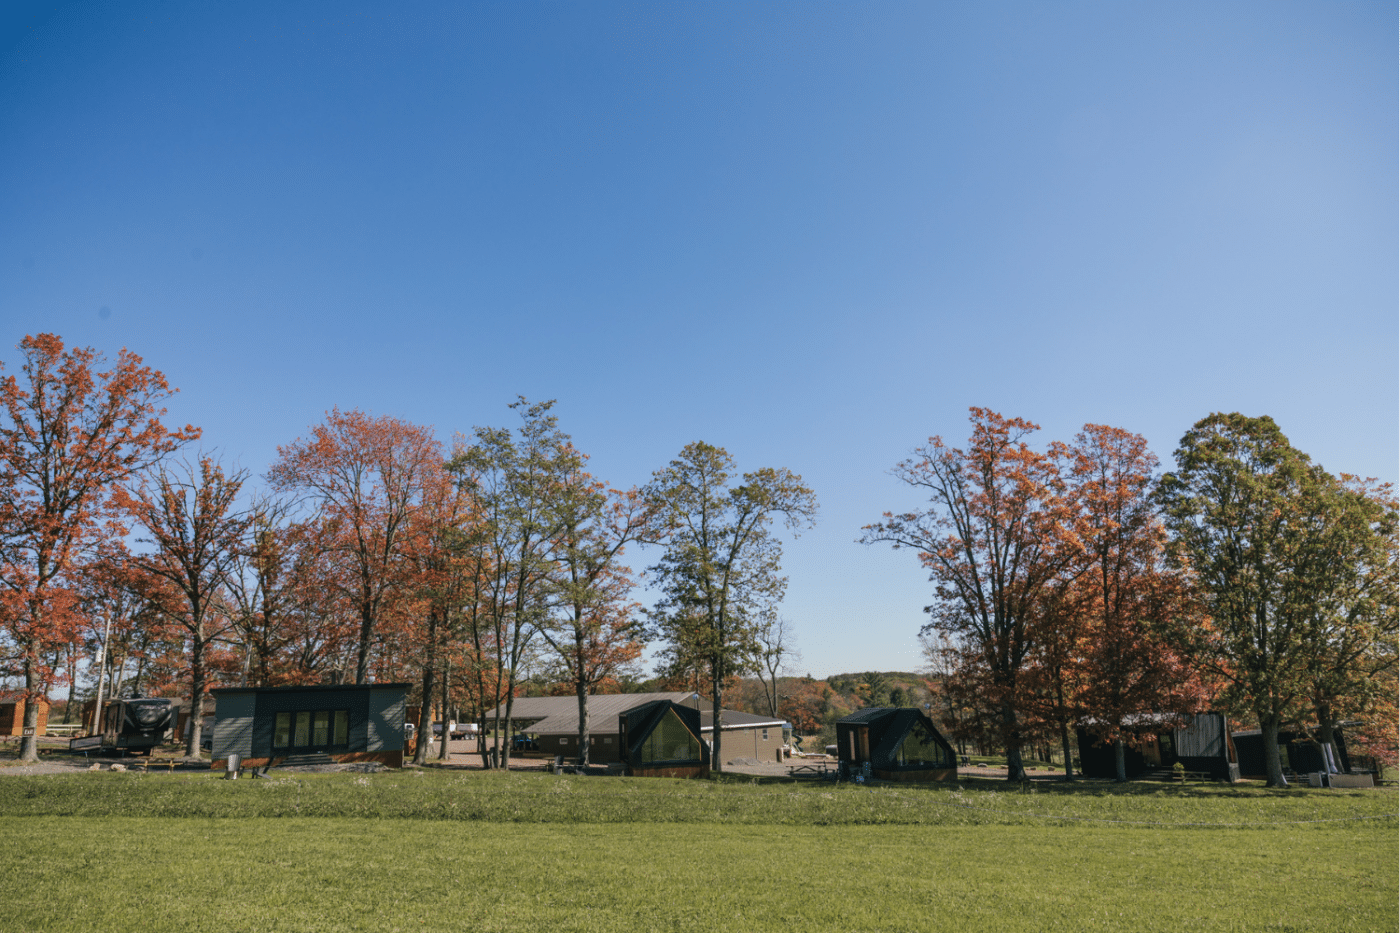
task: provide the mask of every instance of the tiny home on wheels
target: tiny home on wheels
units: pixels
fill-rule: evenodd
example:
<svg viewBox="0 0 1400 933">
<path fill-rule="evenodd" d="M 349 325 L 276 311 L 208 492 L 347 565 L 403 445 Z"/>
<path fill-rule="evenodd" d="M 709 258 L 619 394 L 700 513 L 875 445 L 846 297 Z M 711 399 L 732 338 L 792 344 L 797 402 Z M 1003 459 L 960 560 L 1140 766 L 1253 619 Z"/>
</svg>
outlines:
<svg viewBox="0 0 1400 933">
<path fill-rule="evenodd" d="M 174 739 L 176 701 L 168 698 L 131 698 L 104 701 L 102 712 L 93 735 L 76 737 L 70 740 L 70 750 L 103 754 L 132 752 L 149 754 L 153 748 Z"/>
<path fill-rule="evenodd" d="M 955 751 L 926 714 L 916 708 L 866 708 L 844 717 L 836 722 L 839 767 L 847 773 L 869 775 L 883 780 L 907 782 L 953 781 L 957 779 Z"/>
<path fill-rule="evenodd" d="M 403 765 L 405 700 L 409 683 L 340 685 L 249 688 L 223 688 L 212 691 L 217 701 L 212 756 L 214 769 L 226 768 L 229 757 L 237 754 L 244 766 L 276 765 L 290 758 L 338 762 L 379 762 L 395 768 Z"/>
</svg>

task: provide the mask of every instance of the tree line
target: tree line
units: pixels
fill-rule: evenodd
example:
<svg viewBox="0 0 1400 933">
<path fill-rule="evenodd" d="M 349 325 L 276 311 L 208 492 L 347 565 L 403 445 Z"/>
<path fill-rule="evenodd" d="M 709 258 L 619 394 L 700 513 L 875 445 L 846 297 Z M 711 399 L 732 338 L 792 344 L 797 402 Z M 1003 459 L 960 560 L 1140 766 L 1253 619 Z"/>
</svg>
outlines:
<svg viewBox="0 0 1400 933">
<path fill-rule="evenodd" d="M 93 675 L 98 697 L 178 692 L 192 697 L 187 755 L 201 748 L 201 702 L 210 686 L 411 681 L 419 704 L 418 734 L 431 734 L 432 710 L 476 720 L 509 738 L 513 700 L 527 677 L 541 677 L 578 698 L 580 764 L 588 764 L 587 697 L 635 674 L 645 642 L 663 639 L 669 679 L 705 685 L 717 712 L 730 674 L 761 669 L 766 645 L 784 630 L 775 610 L 785 588 L 776 522 L 797 532 L 815 519 L 816 501 L 799 476 L 780 468 L 738 474 L 726 450 L 700 441 L 687 446 L 643 487 L 619 491 L 595 477 L 546 402 L 516 401 L 514 428 L 478 427 L 444 447 L 428 428 L 391 417 L 334 409 L 305 435 L 281 447 L 258 490 L 247 473 L 208 452 L 180 455 L 202 437 L 199 427 L 166 427 L 162 405 L 174 392 L 162 374 L 125 349 L 111 362 L 91 348 L 68 348 L 53 334 L 22 340 L 20 373 L 0 381 L 0 673 L 34 701 L 67 684 L 70 708 L 81 674 Z M 662 598 L 647 611 L 633 599 L 637 579 L 624 559 L 629 544 L 659 546 L 662 558 L 649 572 Z M 510 742 L 488 749 L 483 730 L 480 751 L 488 767 L 509 767 Z M 20 756 L 37 757 L 37 736 L 24 737 Z M 38 704 L 28 702 L 25 725 L 37 726 Z M 718 738 L 712 748 L 715 768 L 722 768 Z"/>
<path fill-rule="evenodd" d="M 635 684 L 644 645 L 656 642 L 659 685 L 706 694 L 715 716 L 743 674 L 756 674 L 767 710 L 823 722 L 842 702 L 779 677 L 794 656 L 790 621 L 783 618 L 782 531 L 797 534 L 814 524 L 818 503 L 799 475 L 776 467 L 740 473 L 725 449 L 695 441 L 639 488 L 615 489 L 594 475 L 546 402 L 515 401 L 513 427 L 477 427 L 444 446 L 426 426 L 338 408 L 279 450 L 262 483 L 196 446 L 200 429 L 164 425 L 167 380 L 125 349 L 113 361 L 43 333 L 20 342 L 21 371 L 0 381 L 0 674 L 36 699 L 90 676 L 100 696 L 179 693 L 198 703 L 211 686 L 412 681 L 421 735 L 431 728 L 433 710 L 511 736 L 513 699 L 532 687 L 578 698 L 580 764 L 588 764 L 588 696 Z M 1270 419 L 1212 414 L 1185 435 L 1166 474 L 1140 435 L 1096 424 L 1042 451 L 1027 442 L 1038 426 L 975 407 L 965 449 L 932 438 L 893 472 L 927 497 L 926 507 L 868 525 L 861 540 L 915 550 L 934 587 L 924 639 L 935 668 L 926 697 L 956 737 L 994 738 L 1006 748 L 1011 780 L 1022 777 L 1021 748 L 1055 735 L 1071 762 L 1070 732 L 1087 722 L 1122 750 L 1144 715 L 1181 715 L 1208 707 L 1255 718 L 1272 748 L 1283 724 L 1310 725 L 1325 747 L 1337 722 L 1362 719 L 1367 746 L 1394 760 L 1397 506 L 1390 485 L 1327 472 L 1292 447 Z M 636 602 L 637 575 L 625 560 L 633 544 L 660 549 L 647 579 L 658 597 L 649 609 Z M 872 704 L 911 698 L 874 679 L 856 690 Z M 510 767 L 509 742 L 494 751 L 480 742 L 485 766 Z M 200 749 L 200 717 L 192 714 L 186 753 Z M 1271 784 L 1284 782 L 1276 753 L 1268 756 Z M 711 766 L 723 770 L 717 732 Z M 38 754 L 30 735 L 21 756 Z"/>
<path fill-rule="evenodd" d="M 1270 786 L 1286 784 L 1278 752 L 1278 732 L 1287 723 L 1309 731 L 1331 757 L 1334 728 L 1343 720 L 1361 721 L 1358 736 L 1373 756 L 1395 762 L 1398 508 L 1392 485 L 1326 471 L 1291 445 L 1271 418 L 1215 413 L 1194 425 L 1175 451 L 1175 469 L 1164 473 L 1142 437 L 1114 427 L 1087 424 L 1073 440 L 1036 451 L 1027 441 L 1038 425 L 973 407 L 971 437 L 963 449 L 935 437 L 895 467 L 893 474 L 927 497 L 927 506 L 867 526 L 861 541 L 915 550 L 934 588 L 923 633 L 939 688 L 941 716 L 956 734 L 994 736 L 1006 750 L 1010 780 L 1023 777 L 1022 747 L 1051 733 L 1059 737 L 1069 766 L 1071 729 L 1083 723 L 1116 746 L 1121 781 L 1124 746 L 1147 719 L 1217 709 L 1259 723 Z"/>
</svg>

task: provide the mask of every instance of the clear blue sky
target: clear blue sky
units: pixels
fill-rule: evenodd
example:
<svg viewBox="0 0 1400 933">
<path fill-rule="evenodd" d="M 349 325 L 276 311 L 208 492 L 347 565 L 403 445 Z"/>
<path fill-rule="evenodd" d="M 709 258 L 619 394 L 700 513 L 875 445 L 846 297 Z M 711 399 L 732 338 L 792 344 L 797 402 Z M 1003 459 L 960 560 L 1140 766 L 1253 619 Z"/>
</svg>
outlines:
<svg viewBox="0 0 1400 933">
<path fill-rule="evenodd" d="M 744 468 L 783 465 L 804 475 L 823 503 L 819 527 L 787 546 L 788 615 L 798 628 L 802 672 L 915 668 L 928 585 L 912 554 L 855 545 L 861 525 L 919 502 L 885 471 L 929 435 L 965 439 L 970 404 L 1040 422 L 1044 440 L 1067 439 L 1087 421 L 1143 432 L 1165 463 L 1191 423 L 1215 410 L 1272 415 L 1296 444 L 1332 470 L 1397 478 L 1397 13 L 1394 3 L 440 4 L 132 3 L 7 3 L 0 7 L 0 356 L 13 371 L 20 337 L 44 330 L 112 353 L 129 346 L 181 387 L 170 418 L 203 426 L 206 441 L 256 472 L 333 405 L 432 423 L 441 435 L 510 421 L 513 397 L 549 398 L 600 476 L 617 485 L 640 483 L 693 439 L 726 446 Z"/>
</svg>

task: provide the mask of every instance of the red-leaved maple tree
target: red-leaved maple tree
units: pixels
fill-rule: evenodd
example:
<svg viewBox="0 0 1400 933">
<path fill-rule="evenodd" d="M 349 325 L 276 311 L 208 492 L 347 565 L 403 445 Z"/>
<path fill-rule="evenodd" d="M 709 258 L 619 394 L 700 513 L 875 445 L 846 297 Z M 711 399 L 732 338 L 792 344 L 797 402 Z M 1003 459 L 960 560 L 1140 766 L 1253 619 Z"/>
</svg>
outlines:
<svg viewBox="0 0 1400 933">
<path fill-rule="evenodd" d="M 49 659 L 57 647 L 77 637 L 80 625 L 75 574 L 104 541 L 125 533 L 113 497 L 121 483 L 201 433 L 191 425 L 173 432 L 162 423 L 162 401 L 174 393 L 161 373 L 143 365 L 140 357 L 123 349 L 112 365 L 92 348 L 66 348 L 61 338 L 50 333 L 25 337 L 20 344 L 22 379 L 12 375 L 0 379 L 0 623 L 27 697 L 21 759 L 37 761 L 37 702 L 45 697 L 54 675 Z"/>
<path fill-rule="evenodd" d="M 274 487 L 283 491 L 309 493 L 320 505 L 321 544 L 332 584 L 343 593 L 358 618 L 355 683 L 367 682 L 376 630 L 409 571 L 404 549 L 425 480 L 439 468 L 443 460 L 441 448 L 429 429 L 388 416 L 373 417 L 363 412 L 331 410 L 323 423 L 312 428 L 311 436 L 278 449 L 279 456 L 268 473 Z"/>
</svg>

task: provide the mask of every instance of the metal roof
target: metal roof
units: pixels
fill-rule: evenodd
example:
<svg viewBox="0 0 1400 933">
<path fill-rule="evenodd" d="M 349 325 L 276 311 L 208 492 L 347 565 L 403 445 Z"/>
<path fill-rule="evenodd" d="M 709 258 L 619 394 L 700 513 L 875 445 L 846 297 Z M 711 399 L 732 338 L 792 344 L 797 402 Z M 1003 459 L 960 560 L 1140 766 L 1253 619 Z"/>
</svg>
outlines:
<svg viewBox="0 0 1400 933">
<path fill-rule="evenodd" d="M 542 735 L 572 735 L 578 732 L 578 703 L 576 695 L 559 697 L 522 697 L 514 699 L 511 712 L 512 722 L 524 731 Z M 694 705 L 688 702 L 697 695 L 689 691 L 593 695 L 588 696 L 588 713 L 591 726 L 606 722 L 606 727 L 598 731 L 616 731 L 617 716 L 637 706 L 660 700 Z M 493 720 L 498 713 L 504 717 L 505 710 L 503 705 L 485 714 L 487 721 Z"/>
<path fill-rule="evenodd" d="M 659 700 L 665 700 L 692 708 L 699 708 L 702 732 L 713 731 L 710 705 L 691 691 L 589 695 L 588 708 L 591 732 L 611 732 L 616 730 L 617 716 L 629 710 Z M 578 731 L 578 704 L 576 696 L 515 698 L 512 706 L 512 720 L 521 730 L 537 735 L 575 735 Z M 786 724 L 782 720 L 728 709 L 721 709 L 721 731 L 755 728 L 780 728 Z M 504 716 L 504 705 L 485 714 L 489 722 L 499 712 Z"/>
</svg>

